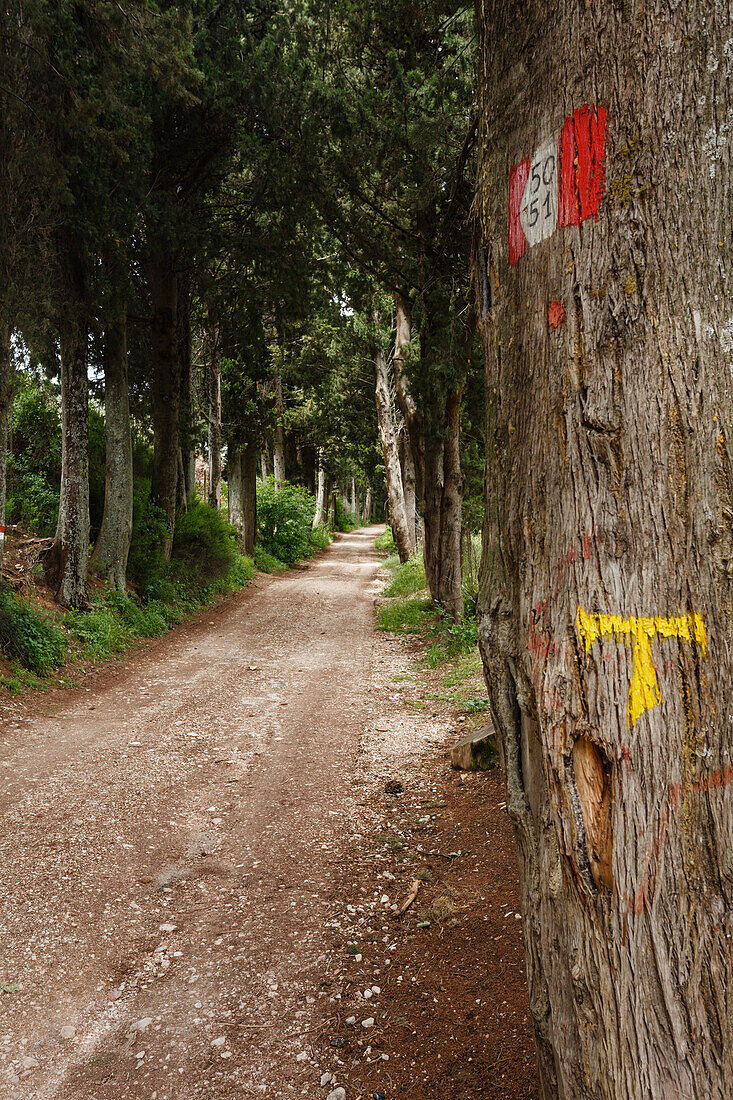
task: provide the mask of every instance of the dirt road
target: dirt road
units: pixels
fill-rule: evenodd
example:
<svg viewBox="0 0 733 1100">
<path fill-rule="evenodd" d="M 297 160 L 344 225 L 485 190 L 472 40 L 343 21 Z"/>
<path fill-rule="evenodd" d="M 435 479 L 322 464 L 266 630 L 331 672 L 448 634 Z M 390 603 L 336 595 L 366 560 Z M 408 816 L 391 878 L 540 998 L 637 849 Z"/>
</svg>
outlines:
<svg viewBox="0 0 733 1100">
<path fill-rule="evenodd" d="M 397 975 L 391 891 L 404 888 L 391 851 L 375 856 L 374 838 L 392 810 L 388 779 L 432 755 L 424 792 L 416 782 L 411 799 L 435 798 L 435 768 L 444 766 L 445 719 L 405 705 L 409 661 L 402 642 L 374 634 L 374 601 L 381 589 L 373 528 L 344 536 L 308 567 L 266 580 L 117 664 L 97 669 L 82 687 L 0 707 L 0 1093 L 4 1100 L 174 1100 L 327 1095 L 334 1084 L 362 1078 L 392 1082 L 402 1063 L 404 1100 L 429 1094 L 445 1058 L 441 1047 L 421 1063 L 401 1019 L 407 1013 L 425 1022 L 425 988 L 411 978 L 409 942 Z M 467 871 L 474 886 L 483 873 L 487 884 L 476 892 L 474 955 L 459 946 L 448 1025 L 431 1021 L 432 1034 L 449 1037 L 461 1072 L 490 1085 L 485 1095 L 513 1097 L 518 1068 L 532 1080 L 524 994 L 483 1027 L 481 1062 L 463 1054 L 455 1013 L 466 998 L 465 1047 L 474 1041 L 476 1004 L 506 1004 L 506 982 L 522 988 L 520 932 L 504 911 L 514 890 L 512 856 L 503 854 L 499 873 L 477 854 Z M 501 783 L 487 776 L 487 789 L 457 787 L 449 844 L 468 847 L 454 828 L 463 816 L 491 858 L 510 851 L 508 825 L 500 819 Z M 438 824 L 416 809 L 418 840 Z M 447 963 L 435 944 L 436 983 L 443 988 Z M 380 1027 L 392 1018 L 402 1052 Z M 366 1011 L 377 1021 L 373 1031 L 360 1030 Z M 486 988 L 485 967 L 496 973 L 496 989 Z M 393 988 L 394 1012 L 379 1009 Z M 495 823 L 485 833 L 487 796 Z M 364 960 L 352 945 L 365 940 Z M 459 1095 L 480 1095 L 474 1084 Z"/>
</svg>

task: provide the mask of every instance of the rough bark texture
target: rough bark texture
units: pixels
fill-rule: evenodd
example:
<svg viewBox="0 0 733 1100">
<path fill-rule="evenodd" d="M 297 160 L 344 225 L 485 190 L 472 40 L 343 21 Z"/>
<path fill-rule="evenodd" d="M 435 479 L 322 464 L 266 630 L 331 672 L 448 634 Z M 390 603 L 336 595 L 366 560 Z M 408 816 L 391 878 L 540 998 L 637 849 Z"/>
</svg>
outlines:
<svg viewBox="0 0 733 1100">
<path fill-rule="evenodd" d="M 256 484 L 257 472 L 257 445 L 252 442 L 243 447 L 231 447 L 228 456 L 229 476 L 229 519 L 239 533 L 242 552 L 252 557 L 256 544 L 257 518 Z"/>
<path fill-rule="evenodd" d="M 127 561 L 132 533 L 133 505 L 133 474 L 126 336 L 126 304 L 121 297 L 110 309 L 110 316 L 105 338 L 104 364 L 105 378 L 105 411 L 106 471 L 104 509 L 101 527 L 92 558 L 92 567 L 120 591 L 125 591 Z"/>
<path fill-rule="evenodd" d="M 179 428 L 181 459 L 184 476 L 183 485 L 181 481 L 179 468 L 178 500 L 177 504 L 178 510 L 186 510 L 188 499 L 195 490 L 195 451 L 194 436 L 196 428 L 196 415 L 194 405 L 192 366 L 191 331 L 191 292 L 188 278 L 181 278 L 179 282 L 177 301 L 177 350 L 180 367 L 180 405 Z"/>
<path fill-rule="evenodd" d="M 284 413 L 284 402 L 281 377 L 277 375 L 275 382 L 275 395 L 276 415 L 275 434 L 273 454 L 273 463 L 275 484 L 279 488 L 286 480 L 285 458 L 285 438 L 283 417 Z"/>
<path fill-rule="evenodd" d="M 269 449 L 267 445 L 263 443 L 260 454 L 260 459 L 261 475 L 263 480 L 271 476 L 272 472 Z"/>
<path fill-rule="evenodd" d="M 462 503 L 463 481 L 460 460 L 460 414 L 462 390 L 454 390 L 446 398 L 444 418 L 445 426 L 444 440 L 432 439 L 425 444 L 424 487 L 424 557 L 427 583 L 433 598 L 439 602 L 450 616 L 457 619 L 462 617 L 464 608 L 462 590 L 461 557 Z"/>
<path fill-rule="evenodd" d="M 661 2 L 612 4 L 529 0 L 518 19 L 514 3 L 480 0 L 482 152 L 477 199 L 484 239 L 475 267 L 489 391 L 495 403 L 492 463 L 497 472 L 498 541 L 485 529 L 479 605 L 480 642 L 506 774 L 508 806 L 518 837 L 529 987 L 536 1028 L 542 1095 L 547 1100 L 717 1100 L 730 1096 L 733 1078 L 733 648 L 733 473 L 731 459 L 733 324 L 728 260 L 731 244 L 731 4 Z M 563 162 L 555 231 L 530 244 L 537 206 L 519 210 L 522 193 L 555 155 Z M 519 165 L 512 182 L 516 216 L 509 220 L 509 172 Z M 600 131 L 605 120 L 605 186 Z"/>
<path fill-rule="evenodd" d="M 221 418 L 222 414 L 221 393 L 221 368 L 219 326 L 210 314 L 208 332 L 208 423 L 209 477 L 208 503 L 218 510 L 221 504 L 222 470 L 221 458 L 222 436 Z"/>
<path fill-rule="evenodd" d="M 415 451 L 418 455 L 418 461 L 422 462 L 424 450 L 419 439 L 420 429 L 416 408 L 409 391 L 406 358 L 411 339 L 410 303 L 406 297 L 396 291 L 395 296 L 395 343 L 393 361 L 393 367 L 397 400 L 403 419 L 402 474 L 406 516 L 410 545 L 414 552 L 417 542 L 416 533 L 418 521 L 417 510 L 417 485 Z M 411 432 L 417 437 L 413 441 Z"/>
<path fill-rule="evenodd" d="M 172 257 L 161 251 L 156 253 L 150 264 L 150 281 L 152 304 L 153 400 L 154 450 L 151 496 L 153 500 L 162 507 L 168 519 L 169 533 L 163 548 L 166 556 L 170 556 L 174 532 L 178 474 L 180 387 L 180 361 L 177 344 L 177 280 Z"/>
<path fill-rule="evenodd" d="M 389 505 L 390 521 L 397 550 L 401 561 L 407 561 L 411 553 L 398 450 L 392 405 L 389 391 L 387 365 L 383 350 L 377 349 L 374 354 L 375 385 L 376 403 L 381 443 L 385 467 L 385 476 Z"/>
<path fill-rule="evenodd" d="M 59 516 L 55 539 L 45 559 L 46 568 L 55 588 L 57 601 L 64 607 L 82 609 L 88 606 L 87 574 L 89 551 L 88 390 L 87 355 L 87 332 L 85 324 L 70 322 L 61 335 L 62 462 Z"/>
<path fill-rule="evenodd" d="M 3 559 L 6 535 L 5 526 L 7 471 L 9 412 L 11 397 L 11 375 L 10 330 L 9 325 L 3 323 L 0 327 L 0 579 L 2 575 Z"/>
<path fill-rule="evenodd" d="M 326 473 L 323 463 L 322 448 L 318 448 L 318 475 L 316 499 L 316 509 L 312 525 L 316 526 L 324 523 L 326 519 Z"/>
<path fill-rule="evenodd" d="M 372 511 L 372 491 L 371 486 L 368 486 L 365 494 L 362 512 L 362 520 L 365 525 L 369 525 L 371 523 Z"/>
</svg>

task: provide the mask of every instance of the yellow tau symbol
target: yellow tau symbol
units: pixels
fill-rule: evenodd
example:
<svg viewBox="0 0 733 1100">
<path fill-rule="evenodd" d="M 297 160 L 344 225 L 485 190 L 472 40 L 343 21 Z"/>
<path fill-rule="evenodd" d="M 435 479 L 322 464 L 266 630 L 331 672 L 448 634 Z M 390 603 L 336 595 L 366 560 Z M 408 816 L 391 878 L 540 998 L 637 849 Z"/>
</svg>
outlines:
<svg viewBox="0 0 733 1100">
<path fill-rule="evenodd" d="M 576 619 L 576 628 L 587 654 L 599 638 L 611 637 L 632 645 L 632 674 L 629 693 L 627 719 L 630 729 L 645 711 L 661 703 L 661 694 L 652 658 L 651 644 L 654 639 L 676 637 L 690 643 L 695 642 L 705 658 L 707 638 L 702 616 L 695 611 L 678 617 L 663 618 L 658 616 L 643 618 L 601 614 L 590 614 L 579 607 Z"/>
</svg>

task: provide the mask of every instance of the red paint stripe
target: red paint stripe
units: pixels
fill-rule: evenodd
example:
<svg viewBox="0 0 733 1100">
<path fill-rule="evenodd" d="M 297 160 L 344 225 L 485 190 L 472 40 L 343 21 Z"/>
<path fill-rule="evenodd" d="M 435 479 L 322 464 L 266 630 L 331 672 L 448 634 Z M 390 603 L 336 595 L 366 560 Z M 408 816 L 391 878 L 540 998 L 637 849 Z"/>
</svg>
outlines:
<svg viewBox="0 0 733 1100">
<path fill-rule="evenodd" d="M 515 266 L 526 250 L 527 242 L 521 225 L 520 216 L 521 202 L 529 175 L 530 167 L 530 160 L 526 159 L 511 169 L 509 175 L 509 214 L 508 227 L 509 261 L 510 265 Z"/>
<path fill-rule="evenodd" d="M 605 107 L 584 105 L 566 119 L 561 133 L 559 150 L 561 162 L 558 219 L 558 226 L 575 225 L 592 216 L 596 218 L 605 188 L 605 148 L 607 112 Z"/>
</svg>

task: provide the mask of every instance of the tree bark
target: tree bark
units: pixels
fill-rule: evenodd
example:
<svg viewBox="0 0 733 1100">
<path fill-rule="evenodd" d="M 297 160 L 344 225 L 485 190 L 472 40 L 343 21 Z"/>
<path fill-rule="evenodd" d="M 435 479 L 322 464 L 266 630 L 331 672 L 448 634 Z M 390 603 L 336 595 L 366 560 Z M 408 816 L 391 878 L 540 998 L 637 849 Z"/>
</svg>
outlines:
<svg viewBox="0 0 733 1100">
<path fill-rule="evenodd" d="M 444 424 L 443 440 L 437 434 L 425 443 L 424 476 L 424 558 L 427 584 L 432 597 L 452 618 L 459 619 L 463 614 L 463 598 L 461 580 L 462 478 L 460 459 L 460 415 L 462 389 L 454 389 L 446 398 L 443 420 Z"/>
<path fill-rule="evenodd" d="M 232 447 L 229 456 L 229 519 L 239 533 L 242 552 L 250 557 L 254 554 L 257 530 L 257 501 L 256 492 L 257 470 L 257 444 L 252 441 L 243 447 Z"/>
<path fill-rule="evenodd" d="M 92 567 L 122 593 L 126 590 L 126 568 L 132 533 L 133 507 L 133 473 L 126 338 L 126 301 L 121 297 L 111 304 L 104 349 L 106 470 L 104 509 L 101 527 L 92 558 Z"/>
<path fill-rule="evenodd" d="M 479 638 L 506 777 L 507 803 L 518 841 L 528 977 L 543 1100 L 724 1100 L 733 1081 L 733 649 L 733 473 L 731 458 L 733 324 L 728 266 L 733 163 L 727 123 L 733 104 L 726 68 L 731 6 L 706 3 L 625 5 L 624 11 L 562 0 L 526 4 L 519 20 L 514 6 L 499 1 L 480 4 L 482 151 L 477 197 L 482 229 L 478 302 L 489 392 L 496 395 L 491 448 L 498 541 L 487 518 L 480 577 Z"/>
<path fill-rule="evenodd" d="M 363 507 L 362 516 L 363 524 L 368 525 L 371 523 L 372 513 L 372 491 L 371 486 L 368 486 L 366 490 Z"/>
<path fill-rule="evenodd" d="M 397 550 L 401 561 L 407 561 L 411 553 L 400 466 L 393 411 L 388 382 L 387 363 L 381 347 L 374 350 L 375 391 L 378 422 L 385 467 L 385 478 L 390 510 L 390 521 Z"/>
<path fill-rule="evenodd" d="M 61 364 L 62 441 L 62 463 L 59 516 L 55 539 L 45 559 L 45 566 L 55 588 L 56 599 L 62 606 L 73 609 L 85 609 L 88 605 L 89 509 L 88 435 L 89 431 L 87 348 L 88 337 L 86 325 L 81 321 L 68 321 L 60 335 Z"/>
<path fill-rule="evenodd" d="M 222 470 L 221 459 L 222 433 L 221 428 L 221 368 L 219 327 L 210 310 L 208 332 L 208 438 L 209 460 L 209 490 L 208 503 L 218 510 L 221 505 Z"/>
<path fill-rule="evenodd" d="M 275 380 L 275 393 L 276 415 L 275 434 L 273 458 L 274 462 L 274 478 L 276 487 L 280 488 L 286 479 L 285 454 L 285 439 L 283 418 L 284 414 L 284 403 L 281 378 L 278 373 Z"/>
<path fill-rule="evenodd" d="M 189 281 L 186 277 L 179 279 L 177 302 L 177 349 L 180 366 L 180 407 L 179 426 L 181 461 L 184 475 L 182 485 L 179 472 L 178 498 L 177 509 L 183 511 L 187 509 L 188 500 L 195 491 L 195 448 L 194 444 L 195 420 L 192 368 L 191 335 L 191 293 Z"/>
<path fill-rule="evenodd" d="M 9 414 L 12 394 L 11 375 L 10 325 L 3 321 L 0 325 L 0 579 L 1 581 L 6 537 L 5 525 L 6 511 L 7 467 L 9 428 Z"/>
<path fill-rule="evenodd" d="M 168 521 L 169 532 L 163 547 L 164 556 L 170 558 L 175 522 L 178 469 L 180 393 L 180 360 L 177 344 L 177 280 L 172 256 L 162 250 L 155 251 L 150 266 L 150 283 L 152 303 L 153 401 L 154 450 L 151 498 L 163 509 Z"/>
<path fill-rule="evenodd" d="M 324 523 L 326 519 L 327 502 L 326 493 L 326 472 L 323 463 L 323 459 L 322 448 L 318 448 L 318 480 L 316 498 L 316 509 L 312 525 L 316 526 Z"/>
<path fill-rule="evenodd" d="M 261 474 L 263 481 L 272 475 L 269 449 L 268 445 L 263 441 L 261 448 L 260 457 Z"/>
</svg>

